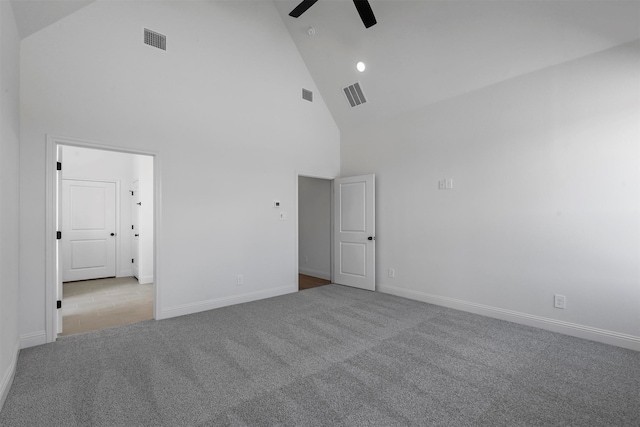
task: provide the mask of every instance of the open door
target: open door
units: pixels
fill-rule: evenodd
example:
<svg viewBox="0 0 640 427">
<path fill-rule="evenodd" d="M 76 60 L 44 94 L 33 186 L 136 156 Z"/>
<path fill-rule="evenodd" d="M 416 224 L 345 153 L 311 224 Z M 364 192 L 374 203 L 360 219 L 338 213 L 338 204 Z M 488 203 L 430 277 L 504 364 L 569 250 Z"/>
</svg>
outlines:
<svg viewBox="0 0 640 427">
<path fill-rule="evenodd" d="M 375 291 L 375 174 L 367 175 L 335 179 L 333 184 L 334 210 L 334 283 Z"/>
<path fill-rule="evenodd" d="M 55 279 L 56 283 L 55 288 L 55 297 L 57 302 L 56 307 L 56 323 L 54 326 L 55 334 L 59 334 L 62 333 L 63 327 L 63 315 L 61 307 L 61 303 L 63 299 L 63 289 L 62 266 L 63 262 L 62 257 L 60 236 L 58 235 L 55 244 L 56 267 L 55 272 Z M 62 197 L 63 185 L 61 168 L 57 167 L 56 178 L 56 210 L 55 214 L 56 230 L 61 232 L 62 228 Z M 57 165 L 62 165 L 62 146 L 56 146 L 56 157 Z"/>
<path fill-rule="evenodd" d="M 141 204 L 139 190 L 139 180 L 135 180 L 132 184 L 132 188 L 131 192 L 133 199 L 131 217 L 133 236 L 131 242 L 132 266 L 132 273 L 135 278 L 139 280 L 139 252 L 140 218 L 140 210 Z"/>
</svg>

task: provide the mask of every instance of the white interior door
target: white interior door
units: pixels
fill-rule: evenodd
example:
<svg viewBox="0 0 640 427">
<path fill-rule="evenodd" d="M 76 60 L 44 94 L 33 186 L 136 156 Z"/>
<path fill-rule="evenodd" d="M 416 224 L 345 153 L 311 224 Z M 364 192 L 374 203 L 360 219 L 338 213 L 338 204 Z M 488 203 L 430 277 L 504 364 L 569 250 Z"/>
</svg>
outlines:
<svg viewBox="0 0 640 427">
<path fill-rule="evenodd" d="M 359 176 L 335 179 L 333 184 L 334 192 L 334 249 L 333 253 L 334 261 L 334 283 L 346 285 L 368 290 L 375 290 L 375 174 Z"/>
<path fill-rule="evenodd" d="M 116 194 L 115 183 L 107 182 L 72 180 L 64 179 L 62 187 L 62 227 L 63 281 L 76 281 L 115 276 L 116 220 Z"/>
<path fill-rule="evenodd" d="M 131 242 L 132 254 L 132 266 L 133 276 L 139 279 L 139 240 L 140 226 L 139 228 L 140 220 L 140 206 L 139 181 L 137 180 L 132 183 L 132 197 L 133 201 L 132 206 L 132 232 L 133 234 Z"/>
</svg>

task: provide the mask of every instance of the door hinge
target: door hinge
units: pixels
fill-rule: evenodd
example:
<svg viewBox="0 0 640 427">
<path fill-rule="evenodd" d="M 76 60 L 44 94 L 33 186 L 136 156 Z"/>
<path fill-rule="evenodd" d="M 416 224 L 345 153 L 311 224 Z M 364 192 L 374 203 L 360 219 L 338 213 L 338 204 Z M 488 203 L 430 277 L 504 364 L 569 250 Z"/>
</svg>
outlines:
<svg viewBox="0 0 640 427">
<path fill-rule="evenodd" d="M 132 225 L 131 227 L 132 231 L 134 229 L 134 225 Z"/>
<path fill-rule="evenodd" d="M 58 240 L 62 238 L 62 233 L 61 231 L 57 231 L 56 234 L 56 239 L 58 239 Z"/>
<path fill-rule="evenodd" d="M 61 309 L 62 307 L 62 302 L 61 300 L 57 300 L 57 309 Z"/>
<path fill-rule="evenodd" d="M 61 171 L 62 169 L 62 164 L 61 162 L 57 162 L 56 169 L 57 167 L 57 171 Z"/>
<path fill-rule="evenodd" d="M 130 191 L 132 197 L 133 195 L 134 197 L 134 191 Z"/>
<path fill-rule="evenodd" d="M 132 263 L 134 263 L 134 259 L 132 257 L 131 262 Z"/>
</svg>

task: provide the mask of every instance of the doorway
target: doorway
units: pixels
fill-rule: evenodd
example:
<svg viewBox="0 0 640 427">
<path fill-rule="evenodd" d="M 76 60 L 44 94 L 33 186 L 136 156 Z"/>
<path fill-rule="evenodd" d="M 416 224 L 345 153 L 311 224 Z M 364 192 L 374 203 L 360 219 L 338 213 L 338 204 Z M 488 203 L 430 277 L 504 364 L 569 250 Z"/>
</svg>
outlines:
<svg viewBox="0 0 640 427">
<path fill-rule="evenodd" d="M 304 176 L 298 176 L 298 290 L 303 290 L 330 284 L 332 276 L 331 255 L 332 213 L 331 208 L 332 180 L 328 179 Z"/>
<path fill-rule="evenodd" d="M 157 187 L 154 164 L 158 160 L 154 154 L 127 151 L 115 151 L 111 148 L 88 142 L 48 136 L 47 141 L 47 226 L 56 237 L 47 242 L 47 342 L 55 341 L 57 336 L 111 327 L 154 318 L 157 305 L 157 282 L 155 278 L 155 230 L 154 221 L 156 206 L 154 202 Z M 58 164 L 54 170 L 49 163 Z M 137 204 L 134 209 L 134 193 Z M 134 273 L 134 260 L 137 269 Z"/>
</svg>

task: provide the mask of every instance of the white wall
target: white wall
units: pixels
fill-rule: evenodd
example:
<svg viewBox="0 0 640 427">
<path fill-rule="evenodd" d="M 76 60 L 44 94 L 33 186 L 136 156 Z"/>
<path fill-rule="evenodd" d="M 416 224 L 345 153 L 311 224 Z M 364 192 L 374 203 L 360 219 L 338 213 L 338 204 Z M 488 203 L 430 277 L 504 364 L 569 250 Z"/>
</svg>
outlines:
<svg viewBox="0 0 640 427">
<path fill-rule="evenodd" d="M 342 135 L 342 175 L 377 174 L 377 289 L 387 292 L 640 349 L 639 196 L 640 43 L 634 42 L 507 81 L 436 104 L 407 115 Z M 568 308 L 561 310 L 553 307 L 553 294 L 566 295 Z M 453 190 L 438 190 L 438 179 L 453 178 Z M 395 268 L 395 278 L 388 278 L 388 268 Z"/>
<path fill-rule="evenodd" d="M 104 144 L 157 154 L 154 165 L 159 181 L 155 183 L 160 192 L 157 241 L 158 249 L 156 275 L 158 319 L 295 291 L 297 287 L 295 220 L 280 221 L 271 200 L 280 199 L 286 212 L 294 213 L 295 169 L 323 176 L 336 176 L 339 169 L 339 132 L 320 96 L 312 103 L 301 100 L 301 87 L 317 90 L 272 2 L 126 2 L 98 1 L 22 41 L 21 62 L 21 232 L 21 334 L 46 338 L 44 313 L 45 235 L 45 134 L 51 134 L 95 141 Z M 142 44 L 143 27 L 168 35 L 166 52 Z M 237 274 L 244 275 L 244 285 L 237 285 Z"/>
<path fill-rule="evenodd" d="M 131 259 L 131 226 L 132 198 L 129 192 L 133 177 L 134 159 L 138 155 L 68 146 L 62 146 L 62 171 L 63 179 L 90 180 L 116 182 L 116 187 L 119 191 L 119 220 L 116 240 L 118 257 L 116 273 L 117 277 L 132 276 Z M 63 253 L 65 257 L 71 255 Z"/>
<path fill-rule="evenodd" d="M 299 273 L 330 280 L 331 278 L 331 196 L 331 180 L 313 178 L 300 176 L 298 186 L 298 207 Z"/>
<path fill-rule="evenodd" d="M 153 235 L 154 231 L 153 214 L 153 207 L 154 203 L 153 196 L 153 158 L 149 156 L 136 155 L 134 159 L 134 165 L 133 180 L 138 182 L 138 188 L 141 204 L 138 209 L 139 220 L 138 261 L 138 280 L 140 284 L 147 284 L 153 282 L 154 261 L 153 258 Z"/>
<path fill-rule="evenodd" d="M 19 40 L 11 3 L 0 0 L 0 173 L 0 410 L 9 391 L 15 370 L 19 346 L 18 308 L 19 274 L 18 262 L 19 252 L 19 193 L 18 170 L 19 148 Z"/>
</svg>

